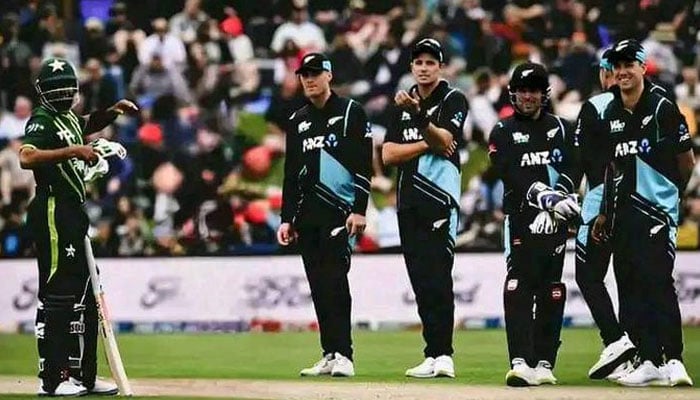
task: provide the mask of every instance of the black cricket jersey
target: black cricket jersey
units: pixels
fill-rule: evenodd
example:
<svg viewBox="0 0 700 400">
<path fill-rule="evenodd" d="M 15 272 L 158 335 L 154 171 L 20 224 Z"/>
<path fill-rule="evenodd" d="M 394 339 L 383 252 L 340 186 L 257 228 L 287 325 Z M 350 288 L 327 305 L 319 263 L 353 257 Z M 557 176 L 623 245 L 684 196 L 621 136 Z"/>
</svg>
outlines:
<svg viewBox="0 0 700 400">
<path fill-rule="evenodd" d="M 427 206 L 458 208 L 461 191 L 461 168 L 459 152 L 455 151 L 450 158 L 429 151 L 398 166 L 398 209 L 404 209 Z M 443 79 L 427 98 L 421 100 L 421 107 L 426 107 L 427 116 L 433 125 L 448 130 L 460 148 L 464 146 L 463 127 L 468 111 L 468 104 L 464 95 L 458 90 L 449 86 Z M 416 126 L 410 113 L 395 106 L 385 141 L 401 144 L 413 143 L 423 140 L 423 134 Z M 414 86 L 409 93 L 416 91 L 418 86 Z"/>
<path fill-rule="evenodd" d="M 338 96 L 332 92 L 325 105 L 320 109 L 309 103 L 290 115 L 286 129 L 286 147 L 285 172 L 283 192 L 282 222 L 293 223 L 300 214 L 306 219 L 322 218 L 329 213 L 345 215 L 350 213 L 365 214 L 369 195 L 372 166 L 372 139 L 370 127 L 365 113 L 361 105 L 353 100 Z"/>
<path fill-rule="evenodd" d="M 577 167 L 573 175 L 574 187 L 578 187 L 581 176 L 586 175 L 586 193 L 583 200 L 581 216 L 584 223 L 590 223 L 599 214 L 603 197 L 603 189 L 605 170 L 608 161 L 604 150 L 609 142 L 608 134 L 610 130 L 603 122 L 604 113 L 615 96 L 610 90 L 589 98 L 583 105 L 578 116 L 573 138 L 573 145 L 577 155 Z M 649 85 L 651 93 L 657 93 L 662 96 L 668 98 L 667 91 L 660 86 L 654 84 L 647 80 L 644 85 Z"/>
<path fill-rule="evenodd" d="M 603 112 L 603 123 L 604 133 L 609 139 L 607 150 L 608 159 L 614 160 L 618 173 L 616 195 L 617 200 L 616 207 L 630 205 L 644 211 L 651 218 L 657 218 L 662 223 L 668 223 L 673 226 L 677 225 L 679 213 L 679 203 L 682 181 L 676 156 L 691 149 L 691 139 L 687 123 L 676 105 L 658 92 L 652 92 L 652 86 L 645 80 L 643 92 L 634 110 L 628 110 L 624 108 L 619 88 L 614 86 L 611 91 L 614 97 Z"/>
<path fill-rule="evenodd" d="M 535 120 L 517 113 L 498 122 L 489 136 L 489 156 L 497 175 L 504 181 L 504 212 L 508 214 L 521 215 L 524 221 L 532 222 L 540 210 L 530 205 L 525 197 L 531 185 L 539 181 L 549 186 L 569 193 L 573 192 L 573 180 L 571 176 L 574 162 L 571 149 L 567 137 L 571 135 L 571 126 L 559 117 L 550 113 L 542 112 L 539 118 Z"/>
</svg>

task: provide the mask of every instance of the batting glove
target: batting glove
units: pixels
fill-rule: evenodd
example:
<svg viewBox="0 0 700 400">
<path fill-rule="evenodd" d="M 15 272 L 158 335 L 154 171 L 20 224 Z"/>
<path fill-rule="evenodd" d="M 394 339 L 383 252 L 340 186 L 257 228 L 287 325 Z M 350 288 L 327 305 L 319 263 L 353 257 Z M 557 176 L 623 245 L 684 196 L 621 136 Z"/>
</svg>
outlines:
<svg viewBox="0 0 700 400">
<path fill-rule="evenodd" d="M 120 159 L 124 159 L 127 154 L 126 150 L 120 143 L 109 141 L 100 137 L 99 139 L 95 140 L 90 143 L 94 148 L 95 152 L 102 158 L 107 158 L 115 156 L 119 157 Z"/>
<path fill-rule="evenodd" d="M 557 232 L 558 224 L 555 218 L 547 211 L 541 211 L 536 217 L 533 222 L 529 225 L 530 233 L 537 235 L 549 235 L 553 234 Z"/>
<path fill-rule="evenodd" d="M 98 157 L 98 161 L 94 164 L 86 167 L 85 172 L 83 177 L 83 181 L 87 183 L 91 182 L 104 176 L 109 172 L 109 164 L 106 159 L 102 157 Z"/>
</svg>

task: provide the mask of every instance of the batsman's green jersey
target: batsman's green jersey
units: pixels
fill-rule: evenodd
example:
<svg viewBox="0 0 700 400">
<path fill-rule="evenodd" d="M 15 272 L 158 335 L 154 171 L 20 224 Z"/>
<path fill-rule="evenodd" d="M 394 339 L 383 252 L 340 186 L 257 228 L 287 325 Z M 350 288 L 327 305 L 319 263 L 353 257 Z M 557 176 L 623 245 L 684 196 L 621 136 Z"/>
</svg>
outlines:
<svg viewBox="0 0 700 400">
<path fill-rule="evenodd" d="M 59 149 L 65 147 L 84 144 L 82 135 L 86 122 L 72 111 L 64 113 L 52 113 L 40 106 L 33 110 L 32 115 L 25 128 L 25 134 L 22 147 L 29 147 L 44 150 Z M 87 165 L 84 161 L 73 158 L 56 164 L 48 163 L 33 169 L 37 186 L 41 190 L 46 190 L 58 199 L 69 197 L 81 203 L 85 201 L 85 185 L 82 178 Z"/>
</svg>

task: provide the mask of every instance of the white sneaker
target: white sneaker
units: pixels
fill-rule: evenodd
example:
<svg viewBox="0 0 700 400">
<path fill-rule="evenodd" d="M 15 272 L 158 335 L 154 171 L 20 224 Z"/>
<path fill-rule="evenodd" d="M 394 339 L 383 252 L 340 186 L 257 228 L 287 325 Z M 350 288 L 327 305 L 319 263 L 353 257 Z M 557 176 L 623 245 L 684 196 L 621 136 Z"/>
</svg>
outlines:
<svg viewBox="0 0 700 400">
<path fill-rule="evenodd" d="M 536 378 L 539 384 L 549 384 L 553 385 L 557 383 L 557 380 L 553 373 L 551 364 L 545 360 L 540 360 L 535 368 L 535 372 Z"/>
<path fill-rule="evenodd" d="M 88 394 L 88 390 L 83 386 L 75 383 L 69 380 L 61 382 L 56 388 L 53 392 L 48 392 L 44 390 L 43 385 L 41 379 L 39 389 L 37 392 L 37 396 L 47 396 L 74 397 L 83 396 Z"/>
<path fill-rule="evenodd" d="M 452 357 L 448 355 L 441 355 L 435 359 L 434 366 L 434 377 L 444 377 L 455 378 L 455 374 L 454 363 Z"/>
<path fill-rule="evenodd" d="M 535 370 L 528 365 L 523 358 L 516 358 L 511 361 L 512 368 L 506 375 L 506 384 L 509 386 L 519 387 L 526 386 L 537 386 L 540 384 L 537 378 Z"/>
<path fill-rule="evenodd" d="M 619 378 L 616 382 L 621 385 L 634 387 L 655 386 L 668 386 L 668 378 L 663 374 L 661 370 L 650 361 L 646 360 L 633 371 L 625 376 Z"/>
<path fill-rule="evenodd" d="M 590 379 L 604 379 L 614 371 L 619 365 L 632 358 L 636 350 L 635 346 L 631 341 L 626 333 L 621 338 L 605 347 L 605 348 L 601 353 L 599 360 L 591 367 L 588 374 Z"/>
<path fill-rule="evenodd" d="M 612 382 L 616 382 L 619 379 L 625 376 L 634 371 L 634 367 L 631 361 L 626 361 L 626 362 L 618 366 L 611 374 L 606 377 L 606 379 Z"/>
<path fill-rule="evenodd" d="M 303 369 L 299 372 L 301 376 L 315 376 L 326 375 L 330 374 L 336 362 L 333 355 L 329 353 L 323 357 L 311 367 Z"/>
<path fill-rule="evenodd" d="M 671 359 L 673 360 L 668 361 L 664 370 L 668 378 L 669 384 L 671 386 L 693 386 L 693 382 L 687 372 L 685 367 L 682 362 L 676 359 Z"/>
<path fill-rule="evenodd" d="M 106 396 L 116 395 L 119 391 L 117 385 L 113 383 L 103 380 L 98 377 L 95 381 L 94 387 L 87 389 L 89 394 L 99 395 Z M 76 379 L 71 377 L 69 380 L 77 385 L 82 385 L 82 382 Z"/>
<path fill-rule="evenodd" d="M 332 368 L 331 373 L 332 377 L 351 377 L 355 375 L 353 362 L 348 358 L 339 353 L 335 352 L 335 363 Z"/>
<path fill-rule="evenodd" d="M 405 374 L 407 377 L 420 378 L 431 378 L 435 376 L 435 359 L 432 357 L 427 357 L 422 363 L 415 367 L 406 370 Z"/>
</svg>

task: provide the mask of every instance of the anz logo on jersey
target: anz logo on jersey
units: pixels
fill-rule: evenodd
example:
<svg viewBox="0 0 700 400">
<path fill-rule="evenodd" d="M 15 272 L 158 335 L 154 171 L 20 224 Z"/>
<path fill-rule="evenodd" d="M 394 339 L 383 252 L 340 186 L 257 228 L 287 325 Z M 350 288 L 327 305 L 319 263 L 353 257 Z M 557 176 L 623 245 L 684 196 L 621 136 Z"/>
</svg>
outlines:
<svg viewBox="0 0 700 400">
<path fill-rule="evenodd" d="M 413 141 L 422 140 L 423 138 L 418 129 L 419 128 L 405 128 L 403 131 L 403 137 L 404 141 Z"/>
<path fill-rule="evenodd" d="M 551 152 L 546 150 L 542 151 L 523 153 L 521 158 L 520 167 L 531 166 L 537 166 L 542 165 L 557 164 L 563 162 L 563 155 L 560 149 L 555 148 Z"/>
<path fill-rule="evenodd" d="M 636 140 L 631 140 L 618 143 L 615 147 L 615 157 L 617 158 L 624 157 L 628 155 L 641 154 L 645 154 L 651 152 L 651 146 L 649 140 L 645 138 L 639 142 Z"/>
<path fill-rule="evenodd" d="M 304 153 L 315 149 L 320 149 L 326 147 L 335 148 L 338 144 L 338 140 L 336 134 L 332 133 L 326 136 L 321 135 L 313 137 L 305 138 L 302 142 L 302 150 Z"/>
</svg>

